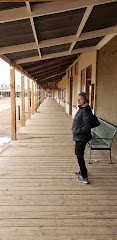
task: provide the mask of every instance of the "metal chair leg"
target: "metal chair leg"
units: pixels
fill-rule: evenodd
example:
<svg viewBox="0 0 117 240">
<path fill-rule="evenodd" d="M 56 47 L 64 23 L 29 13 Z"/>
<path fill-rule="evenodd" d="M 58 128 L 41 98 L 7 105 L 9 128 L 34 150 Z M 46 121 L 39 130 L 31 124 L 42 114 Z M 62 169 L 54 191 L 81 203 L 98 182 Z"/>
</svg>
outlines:
<svg viewBox="0 0 117 240">
<path fill-rule="evenodd" d="M 113 164 L 111 156 L 111 147 L 110 149 L 110 160 L 109 164 Z"/>
</svg>

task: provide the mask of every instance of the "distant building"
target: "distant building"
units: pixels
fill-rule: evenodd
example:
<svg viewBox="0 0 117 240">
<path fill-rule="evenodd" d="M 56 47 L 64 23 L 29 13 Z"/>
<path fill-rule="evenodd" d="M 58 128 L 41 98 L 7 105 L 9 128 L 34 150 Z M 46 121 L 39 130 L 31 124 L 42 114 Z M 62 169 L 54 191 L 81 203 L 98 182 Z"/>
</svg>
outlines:
<svg viewBox="0 0 117 240">
<path fill-rule="evenodd" d="M 0 95 L 4 96 L 5 97 L 10 97 L 10 85 L 7 85 L 3 83 L 0 83 Z M 16 97 L 20 97 L 21 95 L 21 88 L 18 84 L 15 89 L 16 93 Z"/>
<path fill-rule="evenodd" d="M 8 90 L 10 87 L 10 85 L 7 85 L 3 83 L 0 83 L 0 90 Z"/>
</svg>

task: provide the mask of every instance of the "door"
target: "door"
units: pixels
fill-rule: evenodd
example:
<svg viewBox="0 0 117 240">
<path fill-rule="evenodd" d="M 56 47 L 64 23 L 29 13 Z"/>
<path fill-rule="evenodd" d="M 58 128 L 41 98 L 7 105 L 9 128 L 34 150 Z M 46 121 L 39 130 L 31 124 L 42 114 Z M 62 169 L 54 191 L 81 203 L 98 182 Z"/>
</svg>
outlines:
<svg viewBox="0 0 117 240">
<path fill-rule="evenodd" d="M 72 96 L 73 82 L 73 77 L 71 77 L 70 80 L 70 96 L 69 109 L 69 115 L 72 115 Z"/>
<path fill-rule="evenodd" d="M 91 84 L 91 80 L 92 70 L 92 65 L 91 65 L 87 67 L 86 70 L 86 95 L 89 101 L 89 88 Z"/>
</svg>

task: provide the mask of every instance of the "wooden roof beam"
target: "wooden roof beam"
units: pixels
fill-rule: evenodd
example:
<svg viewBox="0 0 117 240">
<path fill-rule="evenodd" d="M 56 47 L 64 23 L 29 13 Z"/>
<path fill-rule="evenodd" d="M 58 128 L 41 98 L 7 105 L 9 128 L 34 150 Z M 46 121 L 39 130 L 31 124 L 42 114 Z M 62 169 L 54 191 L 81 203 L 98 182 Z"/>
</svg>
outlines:
<svg viewBox="0 0 117 240">
<path fill-rule="evenodd" d="M 11 64 L 11 60 L 4 55 L 0 55 L 1 60 L 2 59 L 9 64 Z"/>
<path fill-rule="evenodd" d="M 29 70 L 34 69 L 40 67 L 38 68 L 42 68 L 41 62 L 35 62 L 35 63 L 24 66 L 24 69 L 28 70 L 29 68 Z M 54 59 L 50 60 L 52 59 L 48 60 L 46 60 L 44 61 L 44 65 L 46 65 L 46 66 L 56 62 L 58 62 L 58 58 Z"/>
<path fill-rule="evenodd" d="M 33 6 L 32 7 L 32 12 L 27 12 L 27 7 L 24 7 L 16 8 L 8 10 L 4 10 L 0 12 L 0 23 L 15 21 L 25 19 L 27 19 L 31 17 L 35 17 L 48 15 L 57 13 L 69 11 L 73 10 L 87 7 L 91 5 L 97 5 L 104 4 L 112 2 L 116 2 L 116 0 L 76 0 L 74 1 L 68 0 L 66 5 L 66 1 L 58 1 L 47 3 L 37 4 Z"/>
<path fill-rule="evenodd" d="M 113 33 L 115 34 L 110 34 L 106 36 L 97 44 L 96 49 L 99 50 L 113 38 L 117 35 L 117 33 Z"/>
<path fill-rule="evenodd" d="M 29 74 L 28 73 L 28 72 L 23 69 L 20 65 L 16 64 L 15 60 L 14 62 L 14 66 L 15 70 L 19 71 L 21 74 L 25 74 L 26 76 L 32 80 L 36 80 Z M 1 60 L 2 59 L 10 65 L 12 65 L 12 61 L 9 59 L 4 55 L 0 55 Z"/>
<path fill-rule="evenodd" d="M 34 71 L 30 73 L 30 72 L 28 73 L 32 75 L 30 76 L 32 76 L 39 73 L 40 74 L 42 74 L 44 72 L 42 68 L 41 70 Z"/>
<path fill-rule="evenodd" d="M 62 76 L 60 75 L 65 74 L 65 70 L 64 72 L 55 74 L 45 78 L 45 79 L 38 81 L 41 82 L 42 82 L 48 79 L 55 77 L 59 75 Z"/>
<path fill-rule="evenodd" d="M 86 52 L 88 51 L 92 51 L 96 50 L 96 47 L 94 46 L 91 47 L 81 48 L 74 50 L 70 53 L 69 51 L 60 52 L 46 55 L 42 56 L 42 58 L 38 57 L 39 56 L 33 57 L 25 58 L 17 60 L 16 61 L 17 64 L 21 64 L 31 62 L 44 60 L 49 59 L 55 58 L 58 57 L 56 58 L 60 57 L 67 56 L 80 53 L 87 51 Z"/>
<path fill-rule="evenodd" d="M 47 75 L 46 76 L 51 74 L 54 73 L 60 73 L 61 70 L 62 72 L 67 70 L 68 66 L 69 65 L 62 67 L 59 69 L 58 68 L 58 72 L 56 68 L 55 70 L 54 68 L 47 71 L 45 71 L 45 75 L 44 75 L 44 71 L 43 73 L 41 72 L 36 72 L 31 75 L 35 78 L 37 78 L 43 76 Z"/>
<path fill-rule="evenodd" d="M 76 43 L 77 42 L 80 35 L 86 23 L 86 22 L 90 15 L 94 6 L 95 5 L 90 5 L 92 6 L 88 6 L 85 12 L 80 24 L 77 31 L 76 36 L 76 40 L 72 42 L 71 46 L 70 47 L 69 52 L 73 52 L 72 51 Z"/>
<path fill-rule="evenodd" d="M 30 43 L 28 43 L 16 45 L 4 47 L 0 47 L 0 54 L 6 54 L 16 52 L 25 51 L 34 49 L 38 49 L 38 47 L 36 43 L 34 42 Z"/>
<path fill-rule="evenodd" d="M 27 10 L 30 16 L 30 21 L 33 33 L 34 37 L 38 50 L 39 55 L 41 58 L 41 52 L 39 46 L 38 40 L 35 27 L 33 17 L 31 15 L 31 9 L 30 4 L 28 1 L 24 3 L 26 3 Z"/>
<path fill-rule="evenodd" d="M 45 69 L 45 71 L 49 69 L 53 69 L 58 67 L 58 63 L 54 63 L 56 64 L 46 65 L 48 66 L 44 65 Z M 76 58 L 74 58 L 72 59 L 68 60 L 70 61 L 66 60 L 68 61 L 63 61 L 61 67 L 64 66 L 70 65 Z M 42 72 L 42 68 L 37 68 L 37 69 L 30 71 L 31 70 L 27 71 L 30 72 L 28 73 L 32 75 L 34 73 L 38 73 Z"/>
<path fill-rule="evenodd" d="M 16 52 L 25 51 L 35 49 L 48 47 L 53 46 L 69 43 L 76 41 L 77 38 L 76 35 L 70 35 L 72 36 L 67 36 L 53 39 L 40 41 L 38 46 L 35 42 L 22 44 L 17 45 L 4 47 L 0 47 L 0 54 L 4 54 Z M 114 27 L 111 27 L 103 29 L 93 31 L 84 33 L 80 33 L 82 34 L 80 35 L 78 41 L 81 41 L 98 37 L 105 36 L 109 34 L 117 33 L 117 26 L 112 26 Z"/>
</svg>

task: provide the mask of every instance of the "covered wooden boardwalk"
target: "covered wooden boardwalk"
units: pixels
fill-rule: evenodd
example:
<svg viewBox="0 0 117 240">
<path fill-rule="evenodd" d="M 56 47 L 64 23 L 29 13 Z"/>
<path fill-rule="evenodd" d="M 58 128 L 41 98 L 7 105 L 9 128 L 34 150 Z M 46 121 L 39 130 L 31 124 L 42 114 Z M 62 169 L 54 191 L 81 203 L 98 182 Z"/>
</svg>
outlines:
<svg viewBox="0 0 117 240">
<path fill-rule="evenodd" d="M 91 184 L 87 185 L 79 183 L 74 173 L 77 169 L 77 161 L 74 152 L 74 144 L 72 140 L 71 128 L 72 124 L 72 118 L 66 114 L 63 108 L 52 99 L 48 98 L 44 102 L 36 114 L 27 123 L 26 128 L 22 128 L 17 136 L 18 140 L 11 143 L 0 156 L 0 240 L 87 240 L 85 239 L 93 240 L 112 240 L 117 239 L 117 180 L 117 164 L 115 161 L 113 165 L 108 164 L 108 153 L 98 152 L 94 151 L 92 155 L 92 164 L 88 166 L 89 177 Z M 89 151 L 86 148 L 86 160 L 88 163 Z"/>
</svg>

